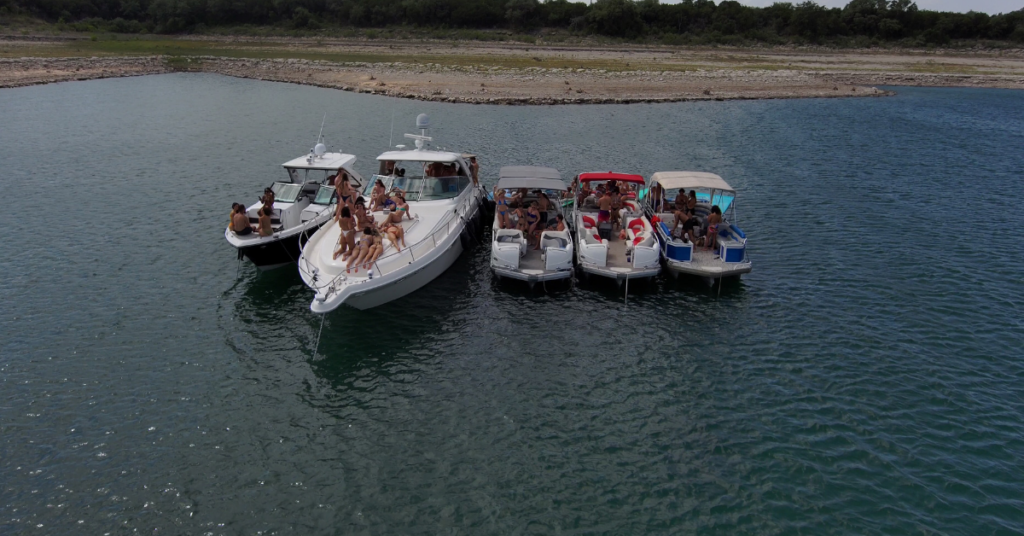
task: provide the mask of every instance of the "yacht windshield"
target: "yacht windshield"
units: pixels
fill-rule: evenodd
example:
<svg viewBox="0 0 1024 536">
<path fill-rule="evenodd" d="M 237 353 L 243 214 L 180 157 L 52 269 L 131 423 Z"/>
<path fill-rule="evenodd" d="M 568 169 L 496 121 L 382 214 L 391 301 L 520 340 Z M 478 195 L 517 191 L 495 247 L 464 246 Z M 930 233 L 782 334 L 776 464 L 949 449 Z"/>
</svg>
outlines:
<svg viewBox="0 0 1024 536">
<path fill-rule="evenodd" d="M 275 200 L 280 202 L 295 203 L 301 193 L 301 184 L 292 184 L 279 182 L 275 182 L 272 187 L 274 194 Z"/>
<path fill-rule="evenodd" d="M 381 179 L 389 192 L 395 189 L 400 189 L 405 192 L 406 201 L 423 201 L 455 198 L 463 191 L 471 185 L 471 179 L 461 168 L 458 164 L 448 163 L 400 162 L 394 168 L 397 174 L 391 175 L 375 175 L 367 187 L 366 194 L 370 194 L 373 182 L 377 179 Z"/>
<path fill-rule="evenodd" d="M 335 191 L 334 187 L 326 186 L 321 185 L 317 191 L 315 199 L 313 201 L 314 204 L 325 205 L 330 205 L 332 202 L 334 197 Z"/>
</svg>

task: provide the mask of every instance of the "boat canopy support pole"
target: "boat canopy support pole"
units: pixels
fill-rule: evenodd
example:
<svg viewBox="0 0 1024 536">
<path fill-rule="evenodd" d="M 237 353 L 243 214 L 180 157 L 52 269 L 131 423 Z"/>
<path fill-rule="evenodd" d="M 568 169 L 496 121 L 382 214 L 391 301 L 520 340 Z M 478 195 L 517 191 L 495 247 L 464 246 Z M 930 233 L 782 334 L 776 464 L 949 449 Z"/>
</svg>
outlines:
<svg viewBox="0 0 1024 536">
<path fill-rule="evenodd" d="M 627 275 L 625 283 L 625 289 L 624 304 L 628 305 L 628 287 L 629 279 Z"/>
</svg>

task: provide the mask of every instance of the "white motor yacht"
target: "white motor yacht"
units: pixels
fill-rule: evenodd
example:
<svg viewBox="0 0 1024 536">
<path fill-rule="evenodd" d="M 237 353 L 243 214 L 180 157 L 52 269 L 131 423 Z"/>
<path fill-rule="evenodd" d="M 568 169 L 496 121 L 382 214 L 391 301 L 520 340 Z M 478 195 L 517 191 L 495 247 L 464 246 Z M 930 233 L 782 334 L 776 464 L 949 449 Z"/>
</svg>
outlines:
<svg viewBox="0 0 1024 536">
<path fill-rule="evenodd" d="M 586 275 L 594 275 L 614 279 L 620 282 L 630 279 L 648 278 L 656 276 L 660 270 L 658 238 L 649 220 L 643 213 L 636 197 L 636 191 L 644 187 L 645 181 L 641 175 L 610 173 L 582 173 L 577 178 L 572 223 L 576 237 L 576 253 L 579 269 Z M 613 184 L 619 187 L 621 195 L 621 207 L 617 212 L 617 221 L 621 230 L 614 231 L 611 211 L 600 210 L 600 198 L 596 189 L 597 184 L 606 185 Z"/>
<path fill-rule="evenodd" d="M 297 262 L 300 254 L 299 237 L 308 237 L 333 218 L 336 200 L 335 188 L 333 184 L 335 175 L 348 176 L 353 187 L 358 189 L 362 184 L 362 177 L 351 168 L 357 158 L 353 155 L 326 151 L 325 144 L 318 142 L 309 155 L 296 158 L 283 164 L 287 174 L 287 181 L 276 181 L 271 186 L 275 198 L 271 217 L 272 235 L 262 236 L 254 230 L 242 234 L 234 232 L 230 225 L 225 229 L 225 239 L 238 250 L 239 259 L 246 257 L 262 271 Z M 263 201 L 259 200 L 245 208 L 251 226 L 258 226 L 259 218 L 258 212 L 263 206 Z"/>
<path fill-rule="evenodd" d="M 725 277 L 738 277 L 751 271 L 752 265 L 746 253 L 746 235 L 735 223 L 736 191 L 716 173 L 679 171 L 674 172 L 658 172 L 652 175 L 649 188 L 642 201 L 645 211 L 655 223 L 661 246 L 661 255 L 669 272 L 675 277 L 682 273 L 703 277 L 710 283 Z M 675 199 L 679 194 L 687 198 L 690 191 L 695 194 L 695 211 L 684 221 L 676 222 L 676 207 L 665 199 Z M 705 246 L 711 239 L 708 218 L 712 212 L 717 212 L 722 218 L 714 230 L 714 240 L 710 247 Z"/>
<path fill-rule="evenodd" d="M 425 113 L 416 118 L 420 135 L 405 134 L 415 141 L 416 149 L 408 150 L 403 146 L 379 155 L 379 173 L 371 177 L 364 193 L 368 195 L 378 179 L 390 194 L 402 193 L 407 203 L 407 210 L 397 209 L 403 216 L 399 225 L 403 228 L 405 244 L 392 244 L 387 238 L 383 238 L 384 251 L 374 262 L 355 264 L 337 255 L 341 237 L 341 227 L 334 222 L 322 228 L 303 245 L 299 266 L 301 278 L 316 294 L 309 308 L 316 313 L 327 313 L 344 304 L 359 309 L 372 308 L 402 297 L 424 286 L 449 268 L 462 252 L 475 219 L 480 217 L 484 190 L 473 183 L 470 165 L 460 153 L 427 149 L 429 121 Z M 371 213 L 377 225 L 392 214 L 386 209 Z M 358 228 L 356 237 L 363 234 Z"/>
<path fill-rule="evenodd" d="M 501 168 L 495 192 L 501 191 L 504 196 L 495 196 L 496 206 L 494 222 L 492 226 L 491 267 L 496 276 L 526 281 L 531 284 L 555 280 L 571 278 L 573 267 L 573 242 L 570 235 L 568 223 L 563 216 L 563 231 L 557 231 L 558 217 L 562 216 L 561 207 L 562 194 L 567 190 L 558 171 L 552 168 L 529 166 L 507 166 Z M 540 215 L 535 227 L 538 232 L 535 239 L 540 243 L 534 247 L 523 230 L 515 228 L 503 228 L 501 221 L 503 211 L 507 214 L 511 212 L 509 205 L 515 191 L 521 192 L 523 196 L 514 198 L 525 206 L 538 199 L 542 193 L 549 198 L 548 210 Z"/>
</svg>

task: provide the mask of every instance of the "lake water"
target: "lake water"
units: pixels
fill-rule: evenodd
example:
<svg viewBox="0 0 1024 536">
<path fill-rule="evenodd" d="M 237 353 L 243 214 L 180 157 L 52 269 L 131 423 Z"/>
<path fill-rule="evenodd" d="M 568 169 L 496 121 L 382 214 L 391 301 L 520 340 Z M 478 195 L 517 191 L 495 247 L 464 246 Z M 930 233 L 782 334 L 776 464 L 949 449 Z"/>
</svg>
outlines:
<svg viewBox="0 0 1024 536">
<path fill-rule="evenodd" d="M 202 74 L 175 74 L 0 90 L 0 159 L 5 208 L 0 214 L 0 534 L 910 534 L 1007 534 L 1024 532 L 1024 252 L 1021 180 L 1024 163 L 1024 91 L 900 88 L 893 98 L 689 103 L 615 106 L 503 107 L 426 103 Z M 507 164 L 552 165 L 568 177 L 581 171 L 707 170 L 719 173 L 739 190 L 738 221 L 748 234 L 755 271 L 720 293 L 683 279 L 631 285 L 628 305 L 616 285 L 587 284 L 551 293 L 493 280 L 486 247 L 473 249 L 437 281 L 398 302 L 365 312 L 341 309 L 327 316 L 317 354 L 313 352 L 321 319 L 307 310 L 312 296 L 292 268 L 261 274 L 237 262 L 222 233 L 232 201 L 250 202 L 283 172 L 279 164 L 309 151 L 326 111 L 328 144 L 359 156 L 356 168 L 368 175 L 394 124 L 395 144 L 421 111 L 431 114 L 438 145 L 478 153 L 488 182 Z"/>
</svg>

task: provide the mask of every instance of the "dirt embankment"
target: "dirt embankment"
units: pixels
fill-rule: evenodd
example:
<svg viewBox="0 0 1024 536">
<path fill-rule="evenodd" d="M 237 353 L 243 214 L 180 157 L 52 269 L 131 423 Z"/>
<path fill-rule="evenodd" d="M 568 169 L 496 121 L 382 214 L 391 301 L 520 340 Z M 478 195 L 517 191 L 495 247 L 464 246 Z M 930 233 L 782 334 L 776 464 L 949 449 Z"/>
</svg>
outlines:
<svg viewBox="0 0 1024 536">
<path fill-rule="evenodd" d="M 895 85 L 1024 88 L 1024 59 L 1018 54 L 946 54 L 845 52 L 832 54 L 783 51 L 672 50 L 633 48 L 564 48 L 484 45 L 443 47 L 404 43 L 387 45 L 344 42 L 318 45 L 299 44 L 271 49 L 248 45 L 224 50 L 226 54 L 270 52 L 280 56 L 319 54 L 347 59 L 239 58 L 210 55 L 184 56 L 34 57 L 0 59 L 0 88 L 76 80 L 164 73 L 183 70 L 215 73 L 238 77 L 303 84 L 405 98 L 449 102 L 511 104 L 620 103 L 705 100 L 870 96 L 890 94 L 874 86 Z M 378 61 L 351 61 L 360 54 Z"/>
</svg>

